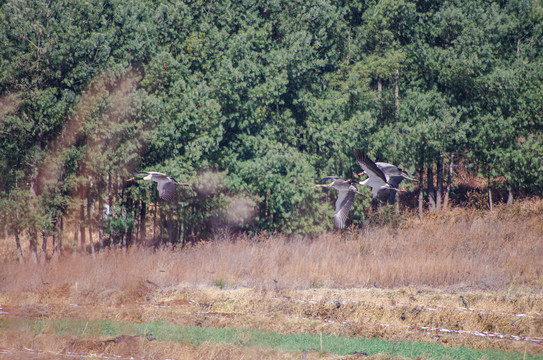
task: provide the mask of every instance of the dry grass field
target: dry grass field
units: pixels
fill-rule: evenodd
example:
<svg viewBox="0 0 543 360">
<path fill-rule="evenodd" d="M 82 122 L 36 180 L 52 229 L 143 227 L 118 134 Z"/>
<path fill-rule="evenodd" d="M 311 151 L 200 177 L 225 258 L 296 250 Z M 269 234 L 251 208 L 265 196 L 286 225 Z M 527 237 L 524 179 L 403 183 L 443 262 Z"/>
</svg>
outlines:
<svg viewBox="0 0 543 360">
<path fill-rule="evenodd" d="M 246 346 L 243 336 L 233 342 L 197 344 L 174 340 L 167 331 L 158 329 L 156 341 L 144 338 L 93 333 L 87 324 L 93 321 L 109 321 L 113 323 L 148 324 L 159 321 L 177 325 L 225 329 L 225 340 L 229 328 L 248 329 L 285 334 L 325 334 L 329 336 L 387 339 L 394 342 L 406 340 L 483 349 L 495 349 L 520 352 L 522 358 L 538 357 L 543 351 L 543 200 L 527 200 L 510 207 L 499 207 L 492 212 L 456 208 L 420 219 L 406 215 L 396 227 L 372 227 L 322 235 L 313 239 L 266 235 L 197 244 L 180 249 L 151 250 L 146 248 L 110 249 L 93 256 L 89 254 L 71 254 L 39 264 L 18 264 L 11 238 L 1 242 L 2 259 L 0 266 L 0 358 L 67 358 L 71 356 L 114 356 L 159 359 L 320 358 L 366 358 L 365 354 L 341 355 L 310 349 L 306 351 Z M 53 330 L 53 322 L 63 319 L 82 319 L 88 322 L 76 332 Z M 17 324 L 22 320 L 40 321 L 40 331 Z M 385 352 L 371 358 L 396 358 Z M 418 358 L 433 358 L 429 353 Z"/>
</svg>

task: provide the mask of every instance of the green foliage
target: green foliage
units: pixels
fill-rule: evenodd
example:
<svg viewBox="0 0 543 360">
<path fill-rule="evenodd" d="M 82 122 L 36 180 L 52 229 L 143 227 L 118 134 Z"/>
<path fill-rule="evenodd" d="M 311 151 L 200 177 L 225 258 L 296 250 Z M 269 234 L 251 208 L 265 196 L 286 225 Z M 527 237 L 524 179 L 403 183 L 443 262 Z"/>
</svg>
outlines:
<svg viewBox="0 0 543 360">
<path fill-rule="evenodd" d="M 223 289 L 224 289 L 226 285 L 226 281 L 222 278 L 216 278 L 213 282 L 214 286 L 215 286 L 222 290 Z"/>
<path fill-rule="evenodd" d="M 103 223 L 104 233 L 109 240 L 110 238 L 111 244 L 119 244 L 122 237 L 128 232 L 134 229 L 135 225 L 135 220 L 132 214 L 129 213 L 124 209 L 117 207 L 115 207 L 111 212 L 109 216 L 105 217 L 105 219 Z"/>
<path fill-rule="evenodd" d="M 262 348 L 304 352 L 308 349 L 320 349 L 321 345 L 324 352 L 341 355 L 353 354 L 361 349 L 370 355 L 379 358 L 386 357 L 418 358 L 453 359 L 457 358 L 474 360 L 483 358 L 504 359 L 541 359 L 540 354 L 529 354 L 518 352 L 510 352 L 495 350 L 480 350 L 462 346 L 451 347 L 436 343 L 421 341 L 389 341 L 376 336 L 369 338 L 334 336 L 323 333 L 300 333 L 288 334 L 243 328 L 228 327 L 228 329 L 198 326 L 185 326 L 163 321 L 146 323 L 138 322 L 115 322 L 110 320 L 70 318 L 64 318 L 53 320 L 37 320 L 14 318 L 3 321 L 0 325 L 3 329 L 29 330 L 36 334 L 72 334 L 80 336 L 108 336 L 152 334 L 159 341 L 176 341 L 184 343 L 201 344 L 218 344 L 229 342 L 237 345 Z"/>
<path fill-rule="evenodd" d="M 194 190 L 179 190 L 179 202 L 174 205 L 158 204 L 161 209 L 169 212 L 176 229 L 192 239 L 211 236 L 219 227 L 251 232 L 279 231 L 291 234 L 314 234 L 332 227 L 333 197 L 326 203 L 326 192 L 310 189 L 317 179 L 327 175 L 350 177 L 358 167 L 351 154 L 354 146 L 362 149 L 378 160 L 398 164 L 410 172 L 433 165 L 444 153 L 460 154 L 486 176 L 505 178 L 508 187 L 536 195 L 543 187 L 541 166 L 543 75 L 543 13 L 540 1 L 483 2 L 474 1 L 420 2 L 382 0 L 362 3 L 279 1 L 264 4 L 247 2 L 161 1 L 146 4 L 139 1 L 55 2 L 17 0 L 0 4 L 0 170 L 4 174 L 1 201 L 18 215 L 8 222 L 13 229 L 50 228 L 52 219 L 66 216 L 88 201 L 94 206 L 94 223 L 101 223 L 99 206 L 126 208 L 126 218 L 119 209 L 105 224 L 110 235 L 136 229 L 142 202 L 157 202 L 156 192 L 148 187 L 126 189 L 127 170 L 150 170 L 166 172 L 181 181 L 196 183 Z M 361 224 L 370 201 L 359 197 L 352 210 L 353 223 Z M 201 193 L 203 174 L 215 174 L 206 180 L 220 182 L 213 192 Z M 33 199 L 38 210 L 32 216 L 25 209 L 27 199 Z"/>
</svg>

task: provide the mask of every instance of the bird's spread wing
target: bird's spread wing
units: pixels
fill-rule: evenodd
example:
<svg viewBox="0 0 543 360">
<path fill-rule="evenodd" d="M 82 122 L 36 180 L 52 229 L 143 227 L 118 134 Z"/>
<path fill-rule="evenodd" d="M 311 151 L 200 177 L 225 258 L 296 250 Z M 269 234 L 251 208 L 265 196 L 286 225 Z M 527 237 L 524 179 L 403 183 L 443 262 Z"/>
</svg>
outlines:
<svg viewBox="0 0 543 360">
<path fill-rule="evenodd" d="M 336 228 L 340 229 L 344 228 L 349 212 L 354 200 L 355 194 L 352 190 L 342 190 L 338 192 L 338 197 L 335 204 L 334 224 Z"/>
<path fill-rule="evenodd" d="M 159 192 L 159 197 L 164 200 L 167 201 L 172 202 L 174 199 L 176 187 L 176 184 L 173 182 L 158 182 L 157 187 L 157 188 Z"/>
<path fill-rule="evenodd" d="M 375 163 L 375 162 L 365 155 L 362 151 L 358 149 L 354 149 L 354 154 L 357 161 L 362 168 L 368 175 L 370 177 L 380 178 L 383 182 L 387 183 L 387 178 L 383 172 Z"/>
<path fill-rule="evenodd" d="M 376 162 L 376 165 L 386 174 L 384 175 L 397 176 L 402 176 L 402 174 L 406 174 L 407 175 L 402 169 L 392 164 L 381 162 Z"/>
<path fill-rule="evenodd" d="M 171 178 L 167 175 L 162 173 L 156 172 L 149 172 L 150 175 L 152 175 L 152 180 L 158 182 L 170 182 L 171 180 Z"/>
<path fill-rule="evenodd" d="M 393 204 L 394 203 L 396 198 L 396 193 L 398 193 L 394 190 L 390 190 L 389 196 L 388 196 L 387 200 L 389 204 Z"/>
<path fill-rule="evenodd" d="M 377 191 L 373 191 L 373 198 L 374 198 L 382 202 L 387 202 L 391 192 L 392 191 L 396 192 L 395 191 L 388 188 L 381 188 L 377 189 L 374 189 Z"/>
<path fill-rule="evenodd" d="M 398 188 L 399 184 L 404 180 L 404 177 L 400 176 L 392 176 L 388 177 L 388 183 L 394 187 L 394 188 Z"/>
<path fill-rule="evenodd" d="M 151 175 L 152 179 L 150 180 L 158 182 L 163 182 L 170 181 L 171 178 L 168 175 L 158 172 L 151 171 L 147 172 L 138 172 L 132 171 L 131 173 L 135 176 L 144 176 Z"/>
<path fill-rule="evenodd" d="M 403 181 L 403 179 L 407 179 L 412 181 L 416 181 L 416 180 L 410 177 L 408 173 L 404 170 L 394 165 L 387 163 L 380 162 L 376 162 L 376 164 L 383 172 L 387 178 L 388 179 L 395 177 L 401 177 Z M 393 184 L 393 185 L 397 187 L 398 186 Z M 392 184 L 390 181 L 388 182 Z"/>
</svg>

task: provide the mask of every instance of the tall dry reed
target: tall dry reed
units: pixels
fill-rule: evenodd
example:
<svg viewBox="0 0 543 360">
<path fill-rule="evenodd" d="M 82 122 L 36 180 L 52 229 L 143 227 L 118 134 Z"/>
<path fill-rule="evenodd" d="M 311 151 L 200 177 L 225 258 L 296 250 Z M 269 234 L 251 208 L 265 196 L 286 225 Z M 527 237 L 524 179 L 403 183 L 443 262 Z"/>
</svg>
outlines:
<svg viewBox="0 0 543 360">
<path fill-rule="evenodd" d="M 335 288 L 362 287 L 398 287 L 403 286 L 448 288 L 467 287 L 478 289 L 503 289 L 513 286 L 538 288 L 543 284 L 543 201 L 528 201 L 514 207 L 500 209 L 494 213 L 456 209 L 440 215 L 428 216 L 421 220 L 409 218 L 396 228 L 379 227 L 352 230 L 348 233 L 327 233 L 313 239 L 289 240 L 286 236 L 245 237 L 198 244 L 180 249 L 164 249 L 156 251 L 144 248 L 112 249 L 98 253 L 95 259 L 88 255 L 67 256 L 38 265 L 29 264 L 21 265 L 12 258 L 4 260 L 0 265 L 0 288 L 5 292 L 34 291 L 44 285 L 76 287 L 78 291 L 94 291 L 112 289 L 137 289 L 140 285 L 165 287 L 179 284 L 235 287 L 294 288 L 328 287 Z"/>
</svg>

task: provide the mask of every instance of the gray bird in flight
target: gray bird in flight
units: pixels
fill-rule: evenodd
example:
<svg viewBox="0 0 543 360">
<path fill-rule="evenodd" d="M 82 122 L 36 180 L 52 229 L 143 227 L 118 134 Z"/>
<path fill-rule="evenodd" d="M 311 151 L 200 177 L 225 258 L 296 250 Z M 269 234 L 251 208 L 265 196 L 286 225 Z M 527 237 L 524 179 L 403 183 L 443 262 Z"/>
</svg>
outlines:
<svg viewBox="0 0 543 360">
<path fill-rule="evenodd" d="M 312 188 L 323 187 L 333 188 L 338 190 L 338 196 L 335 204 L 334 225 L 337 229 L 343 229 L 345 225 L 350 209 L 354 201 L 355 194 L 363 194 L 358 191 L 355 186 L 349 183 L 349 181 L 339 177 L 331 176 L 327 176 L 319 181 L 334 180 L 330 183 L 326 184 L 317 184 Z"/>
<path fill-rule="evenodd" d="M 191 186 L 188 184 L 179 182 L 173 178 L 165 174 L 151 171 L 152 172 L 133 172 L 134 177 L 126 181 L 144 180 L 149 181 L 153 181 L 157 183 L 157 188 L 159 193 L 159 197 L 163 200 L 170 202 L 174 201 L 175 190 L 177 185 L 184 186 Z"/>
<path fill-rule="evenodd" d="M 392 164 L 381 162 L 374 162 L 381 170 L 384 173 L 388 183 L 394 187 L 397 188 L 404 179 L 416 182 L 420 182 L 418 180 L 413 178 L 409 177 L 408 173 L 402 169 Z M 395 200 L 397 190 L 389 190 L 388 202 L 392 204 Z"/>
<path fill-rule="evenodd" d="M 366 174 L 369 176 L 365 180 L 358 182 L 361 185 L 371 186 L 372 190 L 372 194 L 373 198 L 383 202 L 387 201 L 393 192 L 395 197 L 395 192 L 399 191 L 398 186 L 404 178 L 415 180 L 408 177 L 406 172 L 396 166 L 386 163 L 380 163 L 381 166 L 378 165 L 359 149 L 354 149 L 354 155 L 363 171 L 361 174 Z"/>
</svg>

